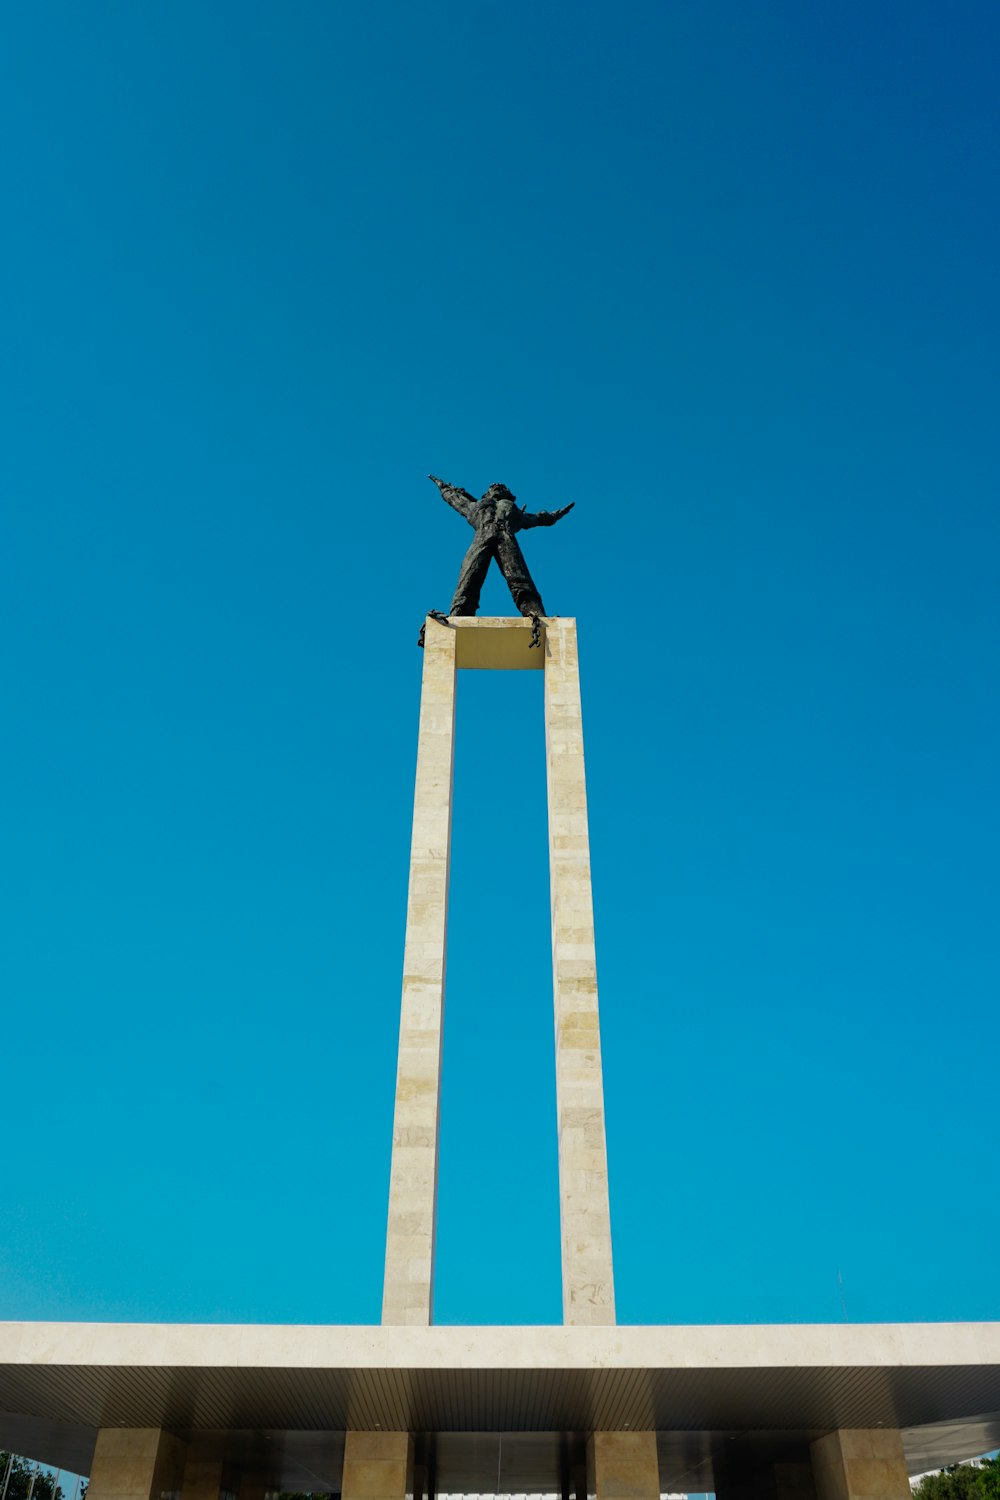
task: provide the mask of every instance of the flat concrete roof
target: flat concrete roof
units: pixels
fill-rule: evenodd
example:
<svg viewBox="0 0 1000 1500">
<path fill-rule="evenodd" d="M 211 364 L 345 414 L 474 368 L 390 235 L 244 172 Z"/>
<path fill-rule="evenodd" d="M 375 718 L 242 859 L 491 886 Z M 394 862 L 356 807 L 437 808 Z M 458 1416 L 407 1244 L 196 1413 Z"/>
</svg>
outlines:
<svg viewBox="0 0 1000 1500">
<path fill-rule="evenodd" d="M 510 1463 L 544 1474 L 553 1435 L 603 1429 L 658 1430 L 666 1488 L 707 1489 L 711 1455 L 724 1441 L 763 1442 L 789 1451 L 836 1427 L 901 1427 L 912 1473 L 1000 1446 L 1000 1323 L 653 1327 L 440 1327 L 0 1323 L 0 1444 L 74 1472 L 87 1472 L 100 1426 L 162 1426 L 235 1459 L 252 1459 L 275 1484 L 337 1489 L 344 1430 L 396 1429 L 440 1435 L 446 1453 L 451 1443 L 455 1478 L 473 1482 L 484 1442 L 489 1453 L 484 1490 L 495 1488 L 497 1434 L 503 1433 Z M 549 1489 L 542 1481 L 507 1485 L 508 1490 Z M 450 1490 L 477 1488 L 465 1481 Z"/>
</svg>

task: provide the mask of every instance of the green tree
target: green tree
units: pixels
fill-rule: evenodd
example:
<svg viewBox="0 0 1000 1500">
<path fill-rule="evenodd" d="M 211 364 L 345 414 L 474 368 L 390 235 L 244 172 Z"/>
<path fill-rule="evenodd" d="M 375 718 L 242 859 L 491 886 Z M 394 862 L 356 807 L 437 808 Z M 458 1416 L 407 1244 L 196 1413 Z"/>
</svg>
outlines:
<svg viewBox="0 0 1000 1500">
<path fill-rule="evenodd" d="M 1000 1500 L 1000 1459 L 981 1459 L 981 1466 L 967 1463 L 949 1466 L 938 1473 L 925 1476 L 914 1489 L 915 1500 Z"/>
<path fill-rule="evenodd" d="M 32 1500 L 66 1500 L 62 1485 L 56 1486 L 53 1494 L 54 1475 L 23 1457 L 0 1451 L 0 1494 L 6 1481 L 6 1493 L 3 1500 L 29 1500 L 29 1494 Z"/>
<path fill-rule="evenodd" d="M 47 1469 L 24 1457 L 0 1450 L 0 1500 L 38 1500 L 71 1500 L 62 1484 L 54 1484 L 55 1476 Z M 77 1500 L 85 1500 L 88 1487 L 88 1479 L 82 1479 Z M 75 1494 L 75 1483 L 70 1488 L 71 1496 Z"/>
<path fill-rule="evenodd" d="M 983 1500 L 1000 1500 L 1000 1457 L 982 1459 L 982 1467 L 978 1472 L 980 1488 L 983 1496 Z"/>
</svg>

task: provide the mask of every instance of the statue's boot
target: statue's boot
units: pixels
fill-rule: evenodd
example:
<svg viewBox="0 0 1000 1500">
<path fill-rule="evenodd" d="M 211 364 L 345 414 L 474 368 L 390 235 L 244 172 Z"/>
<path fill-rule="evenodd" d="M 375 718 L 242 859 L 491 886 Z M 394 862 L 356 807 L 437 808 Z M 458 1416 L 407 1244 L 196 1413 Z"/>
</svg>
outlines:
<svg viewBox="0 0 1000 1500">
<path fill-rule="evenodd" d="M 446 624 L 448 623 L 448 616 L 437 610 L 431 609 L 428 612 L 424 622 L 421 626 L 418 637 L 418 646 L 423 649 L 425 642 L 426 618 L 431 618 Z"/>
</svg>

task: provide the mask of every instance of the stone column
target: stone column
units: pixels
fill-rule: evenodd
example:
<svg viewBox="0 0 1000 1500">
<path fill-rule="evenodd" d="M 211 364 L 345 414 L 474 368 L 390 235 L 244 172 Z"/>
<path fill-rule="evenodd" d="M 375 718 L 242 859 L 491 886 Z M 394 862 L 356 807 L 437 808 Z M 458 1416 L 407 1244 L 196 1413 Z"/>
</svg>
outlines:
<svg viewBox="0 0 1000 1500">
<path fill-rule="evenodd" d="M 102 1428 L 98 1432 L 87 1495 L 94 1500 L 160 1500 L 163 1495 L 178 1495 L 181 1489 L 187 1448 L 185 1443 L 163 1428 Z"/>
<path fill-rule="evenodd" d="M 594 927 L 576 625 L 575 619 L 546 620 L 544 683 L 556 1059 L 563 1303 L 564 1324 L 614 1325 L 615 1311 Z"/>
<path fill-rule="evenodd" d="M 342 1488 L 342 1500 L 413 1500 L 413 1438 L 407 1432 L 365 1432 L 349 1431 L 346 1435 Z"/>
<path fill-rule="evenodd" d="M 655 1431 L 637 1432 L 595 1432 L 588 1441 L 587 1454 L 587 1495 L 596 1496 L 596 1500 L 661 1500 L 656 1435 Z"/>
<path fill-rule="evenodd" d="M 411 851 L 382 1314 L 382 1324 L 429 1325 L 432 1321 L 442 1033 L 443 1022 L 454 746 L 457 632 L 429 618 L 426 624 Z"/>
<path fill-rule="evenodd" d="M 909 1478 L 900 1432 L 895 1429 L 842 1429 L 834 1431 L 812 1443 L 811 1456 L 817 1500 L 910 1500 Z"/>
</svg>

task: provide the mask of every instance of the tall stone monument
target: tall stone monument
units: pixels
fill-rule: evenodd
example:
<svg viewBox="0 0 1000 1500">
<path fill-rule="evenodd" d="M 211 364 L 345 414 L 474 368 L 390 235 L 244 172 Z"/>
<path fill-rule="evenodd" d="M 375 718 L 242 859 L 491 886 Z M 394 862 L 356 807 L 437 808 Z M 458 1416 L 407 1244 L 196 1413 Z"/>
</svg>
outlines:
<svg viewBox="0 0 1000 1500">
<path fill-rule="evenodd" d="M 597 982 L 576 620 L 549 618 L 543 626 L 542 650 L 533 650 L 531 619 L 454 617 L 427 621 L 419 725 L 382 1317 L 383 1323 L 428 1325 L 432 1322 L 442 1043 L 444 1011 L 457 671 L 462 670 L 543 670 L 548 811 L 563 1307 L 564 1324 L 614 1325 L 615 1314 Z"/>
<path fill-rule="evenodd" d="M 910 1500 L 909 1475 L 1000 1446 L 1000 1324 L 650 1327 L 616 1325 L 580 687 L 575 620 L 547 617 L 513 533 L 566 512 L 516 513 L 511 492 L 494 485 L 480 501 L 439 481 L 443 496 L 475 526 L 451 617 L 430 615 L 425 632 L 381 1324 L 374 1327 L 0 1323 L 0 1446 L 92 1479 L 87 1500 L 264 1500 L 275 1491 L 311 1492 L 347 1500 L 416 1500 L 521 1495 L 557 1500 L 663 1500 L 665 1492 L 715 1490 L 720 1500 Z M 434 1253 L 457 673 L 463 670 L 542 670 L 544 686 L 564 1322 L 552 1327 L 440 1327 L 433 1324 Z M 475 618 L 479 582 L 496 557 L 522 615 L 520 619 Z M 190 1205 L 164 1200 L 164 1234 L 189 1217 Z M 719 1215 L 718 1233 L 744 1233 Z"/>
</svg>

